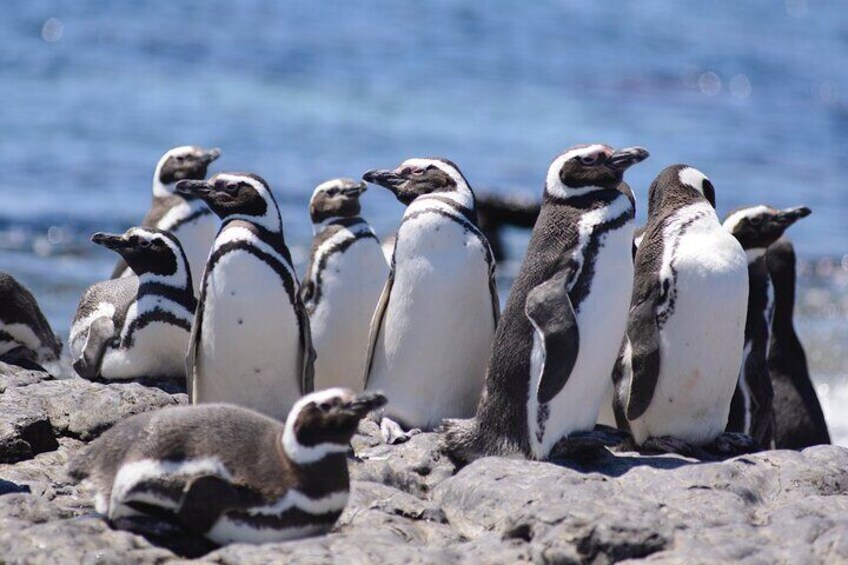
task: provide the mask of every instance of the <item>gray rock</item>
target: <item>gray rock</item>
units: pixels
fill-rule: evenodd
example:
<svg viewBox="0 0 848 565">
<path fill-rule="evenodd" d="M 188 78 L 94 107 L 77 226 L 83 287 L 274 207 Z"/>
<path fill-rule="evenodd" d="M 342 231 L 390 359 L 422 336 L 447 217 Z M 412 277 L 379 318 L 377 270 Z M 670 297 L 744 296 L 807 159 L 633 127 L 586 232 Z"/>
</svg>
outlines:
<svg viewBox="0 0 848 565">
<path fill-rule="evenodd" d="M 19 407 L 23 410 L 37 413 L 46 412 L 56 434 L 76 438 L 87 441 L 97 436 L 118 421 L 135 414 L 186 402 L 186 395 L 171 395 L 157 388 L 148 388 L 136 383 L 105 384 L 92 382 L 79 378 L 40 382 L 24 387 L 9 388 L 0 398 L 0 415 L 12 407 Z"/>
<path fill-rule="evenodd" d="M 54 378 L 47 372 L 26 369 L 0 361 L 0 393 L 3 393 L 8 388 L 28 385 Z"/>
<path fill-rule="evenodd" d="M 51 423 L 45 411 L 37 408 L 33 410 L 6 405 L 0 412 L 0 463 L 12 463 L 32 458 L 37 454 L 56 449 L 58 445 Z"/>
</svg>

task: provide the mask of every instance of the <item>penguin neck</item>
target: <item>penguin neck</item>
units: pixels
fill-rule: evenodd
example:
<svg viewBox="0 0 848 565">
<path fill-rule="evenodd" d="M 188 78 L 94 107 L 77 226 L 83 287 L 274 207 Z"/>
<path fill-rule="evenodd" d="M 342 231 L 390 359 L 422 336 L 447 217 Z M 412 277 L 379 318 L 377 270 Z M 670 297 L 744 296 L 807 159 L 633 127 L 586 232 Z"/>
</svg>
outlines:
<svg viewBox="0 0 848 565">
<path fill-rule="evenodd" d="M 781 273 L 782 276 L 777 277 L 771 276 L 770 279 L 774 296 L 774 310 L 772 320 L 772 325 L 774 333 L 779 334 L 794 334 L 794 327 L 793 320 L 796 283 L 794 273 L 794 262 L 792 265 L 793 271 L 790 273 Z"/>
<path fill-rule="evenodd" d="M 174 190 L 176 183 L 166 184 L 161 181 L 159 171 L 158 168 L 153 179 L 152 191 L 154 198 L 167 198 L 175 195 Z"/>
<path fill-rule="evenodd" d="M 751 265 L 765 256 L 766 248 L 755 247 L 757 248 L 749 248 L 745 250 L 747 256 L 748 264 Z"/>
<path fill-rule="evenodd" d="M 294 424 L 296 417 L 289 416 L 287 419 L 283 430 L 279 439 L 278 444 L 282 449 L 283 455 L 293 464 L 297 466 L 313 465 L 325 459 L 334 455 L 340 455 L 344 456 L 349 450 L 349 445 L 344 445 L 333 443 L 322 443 L 312 446 L 307 446 L 300 443 L 297 438 L 294 429 Z"/>
<path fill-rule="evenodd" d="M 147 295 L 163 295 L 175 302 L 181 304 L 189 311 L 193 311 L 196 305 L 190 272 L 187 264 L 184 260 L 182 267 L 175 273 L 171 275 L 160 275 L 147 272 L 138 276 L 139 284 L 137 295 L 139 299 Z"/>
<path fill-rule="evenodd" d="M 319 222 L 313 223 L 313 234 L 314 236 L 319 234 L 328 228 L 335 226 L 339 226 L 347 228 L 360 224 L 364 224 L 365 220 L 359 216 L 346 217 L 340 216 L 337 216 L 323 219 Z"/>
<path fill-rule="evenodd" d="M 289 266 L 293 265 L 290 252 L 287 246 L 282 229 L 270 230 L 252 221 L 252 217 L 234 215 L 224 218 L 215 245 L 220 245 L 224 242 L 239 240 L 251 242 L 257 239 L 273 249 Z"/>
<path fill-rule="evenodd" d="M 478 225 L 478 216 L 476 208 L 476 201 L 473 192 L 468 188 L 462 187 L 451 191 L 437 192 L 427 194 L 417 197 L 408 207 L 404 215 L 405 217 L 415 215 L 423 211 L 441 208 L 448 206 L 455 211 L 460 213 L 469 221 L 476 226 Z"/>
</svg>

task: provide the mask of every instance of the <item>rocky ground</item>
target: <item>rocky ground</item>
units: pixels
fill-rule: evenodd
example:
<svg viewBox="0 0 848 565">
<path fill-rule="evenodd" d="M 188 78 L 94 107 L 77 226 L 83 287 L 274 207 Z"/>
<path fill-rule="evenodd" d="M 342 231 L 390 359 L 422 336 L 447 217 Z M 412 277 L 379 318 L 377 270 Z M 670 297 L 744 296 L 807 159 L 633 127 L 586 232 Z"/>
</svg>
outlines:
<svg viewBox="0 0 848 565">
<path fill-rule="evenodd" d="M 41 372 L 21 370 L 0 363 L 0 563 L 164 563 L 188 561 L 206 563 L 328 562 L 359 563 L 514 563 L 518 562 L 601 563 L 646 559 L 655 562 L 848 562 L 848 449 L 818 446 L 801 452 L 771 451 L 718 463 L 700 463 L 677 457 L 650 457 L 633 454 L 608 454 L 589 464 L 532 462 L 494 458 L 483 459 L 459 470 L 438 451 L 436 434 L 420 434 L 401 446 L 380 446 L 375 425 L 365 423 L 353 442 L 357 457 L 350 460 L 353 482 L 351 502 L 331 535 L 280 544 L 253 546 L 239 544 L 217 549 L 195 545 L 171 549 L 135 534 L 110 528 L 93 510 L 91 494 L 85 487 L 69 484 L 63 466 L 78 449 L 123 417 L 186 401 L 185 395 L 138 383 L 105 385 L 76 379 L 58 381 Z"/>
</svg>

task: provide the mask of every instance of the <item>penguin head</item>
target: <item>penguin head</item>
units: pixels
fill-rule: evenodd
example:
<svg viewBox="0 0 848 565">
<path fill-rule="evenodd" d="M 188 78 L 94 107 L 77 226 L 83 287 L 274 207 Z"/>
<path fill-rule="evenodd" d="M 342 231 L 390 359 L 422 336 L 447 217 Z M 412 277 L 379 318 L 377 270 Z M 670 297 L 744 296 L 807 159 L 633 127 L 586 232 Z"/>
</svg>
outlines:
<svg viewBox="0 0 848 565">
<path fill-rule="evenodd" d="M 405 161 L 394 170 L 370 170 L 363 174 L 363 178 L 366 182 L 379 185 L 390 190 L 400 202 L 408 206 L 418 197 L 435 193 L 466 193 L 471 196 L 471 206 L 473 206 L 473 191 L 464 176 L 456 165 L 447 159 L 435 158 L 413 158 Z"/>
<path fill-rule="evenodd" d="M 347 178 L 340 178 L 327 181 L 317 186 L 314 191 L 310 201 L 310 215 L 313 223 L 317 224 L 332 218 L 350 218 L 358 216 L 361 210 L 359 199 L 360 195 L 368 189 L 366 183 Z"/>
<path fill-rule="evenodd" d="M 281 220 L 276 202 L 266 181 L 257 175 L 246 173 L 218 173 L 207 180 L 183 180 L 178 182 L 175 189 L 176 193 L 187 196 L 201 198 L 220 219 L 242 219 L 276 232 L 281 230 Z"/>
<path fill-rule="evenodd" d="M 208 166 L 222 154 L 218 148 L 206 149 L 196 146 L 181 146 L 172 149 L 165 153 L 160 159 L 155 170 L 154 183 L 154 192 L 158 196 L 166 196 L 172 194 L 175 183 L 181 180 L 188 179 L 197 180 L 206 178 Z"/>
<path fill-rule="evenodd" d="M 604 144 L 576 145 L 556 157 L 550 165 L 546 179 L 545 192 L 546 196 L 561 199 L 582 195 L 600 189 L 617 189 L 622 182 L 624 173 L 629 167 L 646 159 L 649 155 L 648 151 L 640 146 L 616 150 Z"/>
<path fill-rule="evenodd" d="M 294 463 L 311 463 L 330 453 L 343 453 L 348 450 L 350 441 L 357 428 L 359 421 L 372 411 L 385 405 L 387 401 L 386 397 L 379 393 L 364 392 L 357 395 L 348 389 L 332 388 L 306 395 L 295 403 L 286 420 L 283 437 L 283 444 L 287 455 Z"/>
<path fill-rule="evenodd" d="M 802 206 L 783 209 L 777 209 L 764 205 L 739 208 L 729 213 L 722 225 L 740 242 L 744 250 L 764 250 L 780 238 L 788 227 L 800 219 L 809 215 L 811 211 L 808 207 Z"/>
<path fill-rule="evenodd" d="M 140 277 L 147 275 L 164 280 L 176 281 L 187 288 L 192 288 L 191 277 L 184 252 L 178 240 L 169 232 L 153 228 L 141 227 L 132 227 L 122 235 L 97 232 L 91 238 L 92 242 L 117 252 L 123 257 L 129 267 Z"/>
<path fill-rule="evenodd" d="M 649 207 L 648 214 L 651 218 L 663 204 L 667 203 L 675 208 L 692 203 L 693 199 L 705 199 L 714 209 L 716 204 L 714 186 L 704 173 L 688 165 L 678 164 L 667 167 L 661 171 L 652 183 L 649 190 Z"/>
</svg>

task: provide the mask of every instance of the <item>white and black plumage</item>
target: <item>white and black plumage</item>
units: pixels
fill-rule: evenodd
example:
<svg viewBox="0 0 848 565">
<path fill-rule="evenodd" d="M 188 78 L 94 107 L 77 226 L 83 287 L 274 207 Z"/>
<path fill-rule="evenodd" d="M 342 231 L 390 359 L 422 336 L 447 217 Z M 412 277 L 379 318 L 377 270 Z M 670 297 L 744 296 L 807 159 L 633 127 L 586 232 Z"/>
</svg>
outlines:
<svg viewBox="0 0 848 565">
<path fill-rule="evenodd" d="M 523 263 L 508 300 L 495 339 L 489 364 L 485 390 L 474 419 L 447 422 L 446 448 L 453 456 L 466 461 L 489 455 L 518 455 L 540 459 L 548 457 L 558 442 L 573 433 L 593 430 L 601 403 L 611 385 L 610 376 L 625 329 L 633 275 L 631 252 L 635 210 L 631 191 L 622 180 L 625 169 L 649 156 L 644 148 L 630 148 L 617 151 L 603 144 L 575 146 L 556 158 L 547 171 L 542 208 Z"/>
<path fill-rule="evenodd" d="M 367 350 L 370 322 L 388 275 L 388 268 L 378 239 L 368 222 L 361 217 L 359 198 L 366 189 L 365 182 L 349 179 L 333 179 L 317 186 L 310 201 L 310 213 L 313 225 L 314 235 L 309 264 L 301 290 L 301 295 L 310 320 L 313 344 L 316 351 L 315 372 L 315 389 L 339 386 L 361 391 L 365 356 Z"/>
<path fill-rule="evenodd" d="M 145 377 L 164 377 L 185 378 L 184 361 L 196 305 L 189 265 L 178 240 L 171 233 L 151 228 L 134 227 L 121 236 L 99 233 L 92 236 L 92 242 L 118 252 L 134 272 L 134 276 L 103 281 L 88 288 L 81 299 L 70 330 L 70 347 L 74 368 L 80 376 L 90 379 L 101 378 L 111 380 Z"/>
<path fill-rule="evenodd" d="M 366 181 L 388 188 L 407 207 L 398 230 L 392 257 L 390 274 L 371 324 L 365 383 L 368 390 L 384 390 L 391 400 L 381 424 L 386 441 L 396 441 L 404 436 L 397 425 L 407 428 L 433 429 L 446 417 L 466 417 L 472 415 L 482 387 L 487 360 L 499 314 L 499 305 L 494 276 L 495 264 L 488 242 L 477 226 L 474 193 L 457 166 L 445 159 L 409 159 L 394 170 L 371 170 L 363 176 Z"/>
<path fill-rule="evenodd" d="M 735 210 L 728 215 L 723 225 L 740 243 L 748 256 L 749 291 L 742 365 L 739 372 L 738 383 L 732 400 L 727 431 L 749 434 L 765 448 L 774 447 L 775 431 L 773 404 L 774 392 L 768 366 L 769 333 L 773 310 L 773 290 L 765 257 L 767 248 L 781 237 L 786 229 L 799 219 L 808 216 L 811 209 L 803 207 L 780 210 L 767 206 L 752 206 Z"/>
<path fill-rule="evenodd" d="M 178 238 L 189 261 L 192 276 L 195 283 L 195 294 L 198 294 L 200 281 L 213 240 L 218 229 L 218 219 L 200 199 L 187 195 L 176 194 L 173 189 L 178 181 L 186 179 L 200 180 L 206 178 L 209 165 L 220 156 L 220 149 L 206 149 L 194 146 L 180 146 L 170 150 L 161 157 L 154 172 L 151 206 L 141 223 L 141 227 L 149 227 L 171 232 Z M 112 278 L 132 275 L 131 271 L 123 260 L 119 260 L 113 272 Z"/>
<path fill-rule="evenodd" d="M 54 333 L 42 312 L 34 296 L 10 274 L 0 271 L 0 360 L 29 367 L 31 363 L 39 364 L 58 361 L 62 348 L 61 339 Z"/>
<path fill-rule="evenodd" d="M 207 181 L 180 181 L 177 186 L 178 193 L 201 197 L 222 221 L 204 272 L 199 301 L 186 361 L 189 395 L 193 403 L 228 402 L 247 407 L 282 420 L 299 397 L 313 390 L 313 353 L 308 317 L 299 294 L 299 283 L 284 236 L 279 209 L 268 185 L 261 177 L 246 173 L 219 173 Z"/>
<path fill-rule="evenodd" d="M 674 165 L 663 170 L 650 187 L 648 223 L 635 257 L 635 278 L 623 358 L 623 373 L 617 393 L 636 443 L 648 449 L 683 451 L 693 446 L 715 445 L 718 450 L 752 448 L 752 442 L 743 438 L 723 438 L 720 444 L 715 442 L 724 431 L 742 357 L 748 293 L 747 259 L 739 242 L 722 227 L 715 212 L 715 192 L 712 184 L 702 172 L 685 165 Z"/>
<path fill-rule="evenodd" d="M 768 365 L 774 392 L 773 406 L 775 417 L 775 444 L 777 449 L 801 449 L 815 445 L 830 444 L 831 440 L 826 421 L 810 376 L 804 349 L 795 331 L 793 322 L 796 278 L 796 258 L 792 243 L 788 238 L 783 237 L 767 248 L 766 262 L 774 293 L 774 311 L 770 328 L 770 344 L 768 352 Z"/>
<path fill-rule="evenodd" d="M 151 517 L 173 523 L 190 533 L 201 535 L 218 544 L 276 542 L 324 533 L 332 527 L 347 504 L 350 483 L 346 457 L 350 441 L 362 416 L 385 403 L 385 397 L 375 394 L 359 395 L 343 389 L 331 389 L 307 395 L 296 403 L 284 424 L 245 408 L 225 404 L 173 407 L 137 415 L 116 424 L 71 461 L 68 474 L 77 481 L 86 480 L 95 488 L 95 509 L 116 524 L 138 517 Z"/>
</svg>

